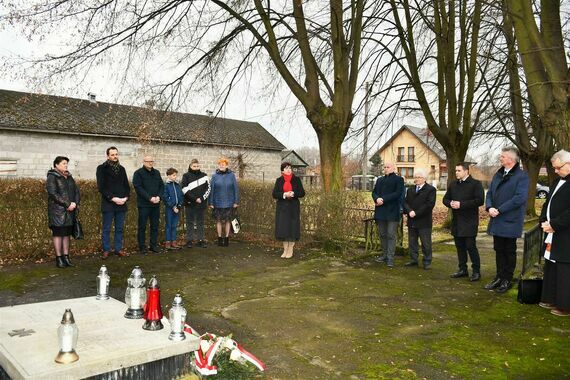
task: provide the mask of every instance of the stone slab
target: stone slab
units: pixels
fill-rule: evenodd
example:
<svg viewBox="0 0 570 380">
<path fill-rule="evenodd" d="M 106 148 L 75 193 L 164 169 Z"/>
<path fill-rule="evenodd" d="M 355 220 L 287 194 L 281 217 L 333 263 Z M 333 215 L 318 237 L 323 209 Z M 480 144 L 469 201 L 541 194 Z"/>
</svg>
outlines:
<svg viewBox="0 0 570 380">
<path fill-rule="evenodd" d="M 165 329 L 157 331 L 147 331 L 142 329 L 143 319 L 134 320 L 123 318 L 127 307 L 124 303 L 112 298 L 108 300 L 97 300 L 94 296 L 64 300 L 29 304 L 0 308 L 0 364 L 12 379 L 80 379 L 166 358 L 196 350 L 199 346 L 199 339 L 187 333 L 185 341 L 175 342 L 169 340 L 170 326 L 166 318 L 161 319 Z M 79 360 L 70 364 L 58 364 L 54 360 L 59 350 L 57 332 L 63 314 L 66 308 L 71 308 L 79 331 L 77 349 Z M 30 335 L 10 337 L 9 333 L 22 329 L 35 331 Z"/>
</svg>

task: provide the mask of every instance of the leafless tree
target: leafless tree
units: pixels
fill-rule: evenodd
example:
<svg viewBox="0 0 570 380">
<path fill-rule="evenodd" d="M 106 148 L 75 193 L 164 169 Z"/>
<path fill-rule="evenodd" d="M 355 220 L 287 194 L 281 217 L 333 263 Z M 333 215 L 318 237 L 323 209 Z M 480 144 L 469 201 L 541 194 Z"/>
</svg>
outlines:
<svg viewBox="0 0 570 380">
<path fill-rule="evenodd" d="M 362 66 L 371 64 L 369 50 L 363 46 L 364 36 L 378 27 L 377 14 L 379 8 L 375 1 L 355 0 L 351 1 L 305 2 L 295 0 L 290 2 L 250 1 L 233 0 L 187 1 L 178 0 L 152 1 L 104 0 L 97 2 L 85 0 L 0 0 L 0 4 L 11 11 L 4 19 L 22 26 L 26 34 L 45 36 L 52 32 L 69 36 L 69 50 L 55 52 L 39 61 L 48 76 L 84 73 L 101 62 L 112 62 L 114 70 L 123 72 L 125 77 L 131 75 L 153 59 L 168 54 L 171 73 L 175 73 L 174 77 L 152 87 L 161 104 L 167 98 L 169 109 L 182 103 L 197 91 L 207 89 L 221 96 L 218 105 L 223 104 L 239 80 L 249 81 L 255 67 L 262 67 L 266 75 L 276 79 L 273 83 L 284 84 L 302 105 L 319 141 L 323 184 L 326 191 L 339 190 L 342 184 L 341 161 L 341 145 L 346 136 L 353 118 L 353 101 L 359 85 L 359 73 Z"/>
</svg>

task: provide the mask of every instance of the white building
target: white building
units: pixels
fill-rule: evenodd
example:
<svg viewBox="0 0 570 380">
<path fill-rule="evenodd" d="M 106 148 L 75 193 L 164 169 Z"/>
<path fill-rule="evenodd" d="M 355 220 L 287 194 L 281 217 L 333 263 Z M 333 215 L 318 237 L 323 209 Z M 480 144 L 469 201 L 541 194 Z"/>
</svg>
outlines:
<svg viewBox="0 0 570 380">
<path fill-rule="evenodd" d="M 280 175 L 281 152 L 285 147 L 258 123 L 175 112 L 166 112 L 147 108 L 99 102 L 93 97 L 85 100 L 65 97 L 0 90 L 0 177 L 26 177 L 45 178 L 47 170 L 51 168 L 55 157 L 59 155 L 70 157 L 70 170 L 75 178 L 94 179 L 97 166 L 106 160 L 106 148 L 116 145 L 120 154 L 120 162 L 126 169 L 129 176 L 142 165 L 142 157 L 147 154 L 154 155 L 156 168 L 164 175 L 169 166 L 177 168 L 180 174 L 186 172 L 191 159 L 196 157 L 201 163 L 202 169 L 210 175 L 217 169 L 217 160 L 223 156 L 230 159 L 232 169 L 237 172 L 238 160 L 242 162 L 242 174 L 244 178 L 271 181 Z"/>
</svg>

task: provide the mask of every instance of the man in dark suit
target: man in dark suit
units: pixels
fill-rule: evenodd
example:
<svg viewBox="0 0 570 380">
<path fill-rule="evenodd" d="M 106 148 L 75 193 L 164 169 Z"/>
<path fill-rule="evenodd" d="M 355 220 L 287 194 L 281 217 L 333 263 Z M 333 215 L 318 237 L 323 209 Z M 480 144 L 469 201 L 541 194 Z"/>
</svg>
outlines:
<svg viewBox="0 0 570 380">
<path fill-rule="evenodd" d="M 546 234 L 544 276 L 540 306 L 551 310 L 551 313 L 557 316 L 570 316 L 570 152 L 562 150 L 553 155 L 551 159 L 552 165 L 559 177 L 550 189 L 549 196 L 542 209 L 540 217 L 541 227 Z"/>
<path fill-rule="evenodd" d="M 444 205 L 452 210 L 452 219 L 451 232 L 454 238 L 458 257 L 458 263 L 459 270 L 451 275 L 452 278 L 468 277 L 467 260 L 467 255 L 469 255 L 472 267 L 472 274 L 469 281 L 477 281 L 481 279 L 480 270 L 480 258 L 476 243 L 476 237 L 478 233 L 479 217 L 479 208 L 484 202 L 484 191 L 480 181 L 475 179 L 469 175 L 469 165 L 466 163 L 459 163 L 455 168 L 455 172 L 457 180 L 450 183 L 443 200 Z"/>
<path fill-rule="evenodd" d="M 396 231 L 401 215 L 401 208 L 405 189 L 403 178 L 394 173 L 395 169 L 394 163 L 386 162 L 384 166 L 384 176 L 380 177 L 376 182 L 372 195 L 375 205 L 375 211 L 374 218 L 378 225 L 381 244 L 383 253 L 383 257 L 377 257 L 376 261 L 385 262 L 390 269 L 394 266 Z"/>
<path fill-rule="evenodd" d="M 493 236 L 493 247 L 495 251 L 497 272 L 495 278 L 484 287 L 488 290 L 493 290 L 497 293 L 504 293 L 512 287 L 512 281 L 516 264 L 517 238 L 521 237 L 524 223 L 529 183 L 528 175 L 519 167 L 519 156 L 518 149 L 514 147 L 504 147 L 501 153 L 499 159 L 502 166 L 493 177 L 487 193 L 486 208 L 490 217 L 488 228 L 488 234 Z"/>
<path fill-rule="evenodd" d="M 432 216 L 432 211 L 435 205 L 436 199 L 436 188 L 426 183 L 427 175 L 427 171 L 423 169 L 419 169 L 414 171 L 414 181 L 415 185 L 408 188 L 404 204 L 404 212 L 407 216 L 410 261 L 404 265 L 409 266 L 418 266 L 419 249 L 418 242 L 418 236 L 421 242 L 423 257 L 422 264 L 424 269 L 429 269 L 432 261 L 432 227 L 433 223 Z"/>
</svg>

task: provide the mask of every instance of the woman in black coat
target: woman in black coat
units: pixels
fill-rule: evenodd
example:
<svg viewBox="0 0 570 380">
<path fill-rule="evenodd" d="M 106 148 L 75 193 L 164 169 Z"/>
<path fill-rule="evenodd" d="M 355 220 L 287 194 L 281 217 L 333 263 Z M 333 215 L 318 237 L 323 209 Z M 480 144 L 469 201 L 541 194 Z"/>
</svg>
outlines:
<svg viewBox="0 0 570 380">
<path fill-rule="evenodd" d="M 52 231 L 52 237 L 56 255 L 56 266 L 59 268 L 64 268 L 68 266 L 72 266 L 69 257 L 70 236 L 72 235 L 76 211 L 80 201 L 80 194 L 75 182 L 68 170 L 69 158 L 58 155 L 54 160 L 53 165 L 54 168 L 49 170 L 47 174 L 46 187 L 48 195 L 48 213 L 49 227 Z"/>
<path fill-rule="evenodd" d="M 277 240 L 283 241 L 284 250 L 281 258 L 291 258 L 293 255 L 293 249 L 296 241 L 300 240 L 300 203 L 299 198 L 304 197 L 305 193 L 300 179 L 292 174 L 291 163 L 285 162 L 281 164 L 282 176 L 276 179 L 272 197 L 277 200 L 275 220 L 275 236 Z"/>
</svg>

